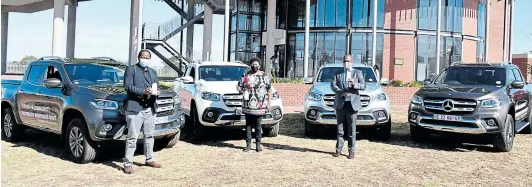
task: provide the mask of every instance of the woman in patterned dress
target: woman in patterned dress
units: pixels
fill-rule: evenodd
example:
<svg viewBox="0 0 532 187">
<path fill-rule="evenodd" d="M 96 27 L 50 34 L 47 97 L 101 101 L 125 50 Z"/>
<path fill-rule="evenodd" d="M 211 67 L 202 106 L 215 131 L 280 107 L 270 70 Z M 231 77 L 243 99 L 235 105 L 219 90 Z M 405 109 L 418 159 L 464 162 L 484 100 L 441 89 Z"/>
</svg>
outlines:
<svg viewBox="0 0 532 187">
<path fill-rule="evenodd" d="M 271 105 L 270 105 L 272 96 L 271 89 L 271 79 L 267 74 L 260 70 L 260 59 L 256 58 L 250 59 L 251 70 L 244 74 L 238 84 L 236 89 L 244 96 L 242 111 L 246 119 L 246 147 L 243 151 L 247 152 L 251 149 L 252 133 L 252 127 L 255 127 L 256 139 L 256 151 L 258 152 L 262 151 L 261 147 L 262 125 L 262 117 L 271 110 Z"/>
</svg>

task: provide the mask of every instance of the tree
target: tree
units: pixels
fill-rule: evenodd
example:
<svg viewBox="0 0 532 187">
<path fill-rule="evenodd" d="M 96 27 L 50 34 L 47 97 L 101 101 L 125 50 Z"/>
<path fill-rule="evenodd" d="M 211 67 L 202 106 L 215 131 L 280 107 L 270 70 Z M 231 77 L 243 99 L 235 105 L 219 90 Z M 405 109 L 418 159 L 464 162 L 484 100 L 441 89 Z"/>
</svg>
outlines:
<svg viewBox="0 0 532 187">
<path fill-rule="evenodd" d="M 23 64 L 27 64 L 33 61 L 37 60 L 38 59 L 34 56 L 26 56 L 21 59 L 23 60 L 20 60 L 20 63 Z"/>
</svg>

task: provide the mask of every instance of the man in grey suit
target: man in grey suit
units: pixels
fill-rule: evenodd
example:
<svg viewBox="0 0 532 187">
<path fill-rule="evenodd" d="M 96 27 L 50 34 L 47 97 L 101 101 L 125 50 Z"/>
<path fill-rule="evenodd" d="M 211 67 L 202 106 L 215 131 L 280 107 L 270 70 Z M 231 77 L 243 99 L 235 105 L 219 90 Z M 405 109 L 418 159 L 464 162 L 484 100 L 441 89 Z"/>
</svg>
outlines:
<svg viewBox="0 0 532 187">
<path fill-rule="evenodd" d="M 132 165 L 132 161 L 136 148 L 138 136 L 142 128 L 142 130 L 144 137 L 144 154 L 146 158 L 146 165 L 156 168 L 160 168 L 162 166 L 154 160 L 153 145 L 154 147 L 154 138 L 153 134 L 155 129 L 155 105 L 156 99 L 159 94 L 157 90 L 152 90 L 152 84 L 159 84 L 157 73 L 154 69 L 148 67 L 151 59 L 151 53 L 147 50 L 140 50 L 138 58 L 139 62 L 126 68 L 124 79 L 124 86 L 128 96 L 127 100 L 125 103 L 126 115 L 126 119 L 128 127 L 128 131 L 126 145 L 126 151 L 124 161 L 124 172 L 130 174 L 134 172 Z"/>
<path fill-rule="evenodd" d="M 336 111 L 337 121 L 337 136 L 336 153 L 332 156 L 339 157 L 343 148 L 344 138 L 347 138 L 348 142 L 349 159 L 353 159 L 354 157 L 356 133 L 356 128 L 357 112 L 362 108 L 360 99 L 359 90 L 365 90 L 365 81 L 362 72 L 352 67 L 352 56 L 347 54 L 344 58 L 344 70 L 335 75 L 331 83 L 331 87 L 335 95 L 334 107 Z"/>
</svg>

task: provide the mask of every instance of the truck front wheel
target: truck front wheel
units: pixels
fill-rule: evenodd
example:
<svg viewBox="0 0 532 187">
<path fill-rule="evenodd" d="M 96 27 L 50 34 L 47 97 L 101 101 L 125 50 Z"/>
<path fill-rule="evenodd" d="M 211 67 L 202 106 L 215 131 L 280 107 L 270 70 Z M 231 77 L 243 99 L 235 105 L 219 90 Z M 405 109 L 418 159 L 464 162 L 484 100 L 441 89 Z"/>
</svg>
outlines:
<svg viewBox="0 0 532 187">
<path fill-rule="evenodd" d="M 2 132 L 1 138 L 9 142 L 14 142 L 19 141 L 23 139 L 25 129 L 22 125 L 18 124 L 17 123 L 15 119 L 12 111 L 11 108 L 7 107 L 3 109 L 2 118 L 2 128 L 1 132 Z"/>
<path fill-rule="evenodd" d="M 205 126 L 202 125 L 199 119 L 198 111 L 197 110 L 194 106 L 191 112 L 191 116 L 193 120 L 192 122 L 193 126 L 194 138 L 198 140 L 205 140 L 207 135 L 207 131 Z"/>
<path fill-rule="evenodd" d="M 85 121 L 81 118 L 76 118 L 71 121 L 68 125 L 64 140 L 65 140 L 66 151 L 69 159 L 77 163 L 82 164 L 86 163 L 91 162 L 95 159 L 97 152 L 95 148 L 95 144 L 90 140 L 89 134 L 87 130 Z"/>
<path fill-rule="evenodd" d="M 377 129 L 375 135 L 378 140 L 385 141 L 389 140 L 391 135 L 391 125 L 392 127 L 391 118 L 386 124 L 382 126 Z"/>
<path fill-rule="evenodd" d="M 305 120 L 304 127 L 305 131 L 305 135 L 309 137 L 314 137 L 318 136 L 318 130 L 319 130 L 317 125 L 316 124 L 310 123 Z"/>
<path fill-rule="evenodd" d="M 497 151 L 502 152 L 510 152 L 513 146 L 514 136 L 515 138 L 514 120 L 512 116 L 511 115 L 507 115 L 506 117 L 506 121 L 499 134 L 494 141 L 494 147 Z"/>
<path fill-rule="evenodd" d="M 268 128 L 264 128 L 264 131 L 263 129 L 264 134 L 268 137 L 276 137 L 278 135 L 279 129 L 279 122 L 277 123 L 273 126 Z"/>
<path fill-rule="evenodd" d="M 410 135 L 413 141 L 418 142 L 422 142 L 424 141 L 428 138 L 429 134 L 421 127 L 420 127 L 410 124 Z"/>
<path fill-rule="evenodd" d="M 163 142 L 164 148 L 171 148 L 179 142 L 181 135 L 181 131 L 177 132 L 176 134 L 164 139 Z"/>
</svg>

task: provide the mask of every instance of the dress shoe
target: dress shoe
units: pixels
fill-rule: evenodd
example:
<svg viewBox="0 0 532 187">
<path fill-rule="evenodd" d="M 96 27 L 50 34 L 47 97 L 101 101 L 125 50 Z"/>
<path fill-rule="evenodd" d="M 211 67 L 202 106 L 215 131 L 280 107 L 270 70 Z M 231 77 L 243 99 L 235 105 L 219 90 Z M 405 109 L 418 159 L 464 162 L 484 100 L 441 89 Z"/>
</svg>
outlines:
<svg viewBox="0 0 532 187">
<path fill-rule="evenodd" d="M 262 150 L 261 146 L 260 145 L 259 143 L 256 147 L 256 152 L 261 152 Z"/>
<path fill-rule="evenodd" d="M 123 169 L 124 173 L 129 174 L 133 174 L 134 172 L 133 166 L 131 165 L 127 166 L 123 166 L 125 167 Z"/>
<path fill-rule="evenodd" d="M 350 152 L 348 156 L 348 159 L 354 159 L 354 152 Z"/>
<path fill-rule="evenodd" d="M 146 165 L 154 168 L 160 168 L 163 166 L 159 163 L 154 161 L 150 162 L 147 162 Z"/>
<path fill-rule="evenodd" d="M 338 152 L 337 152 L 333 154 L 333 157 L 338 157 L 342 154 Z"/>
</svg>

